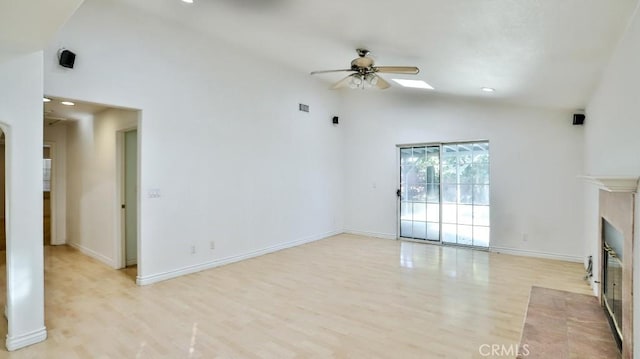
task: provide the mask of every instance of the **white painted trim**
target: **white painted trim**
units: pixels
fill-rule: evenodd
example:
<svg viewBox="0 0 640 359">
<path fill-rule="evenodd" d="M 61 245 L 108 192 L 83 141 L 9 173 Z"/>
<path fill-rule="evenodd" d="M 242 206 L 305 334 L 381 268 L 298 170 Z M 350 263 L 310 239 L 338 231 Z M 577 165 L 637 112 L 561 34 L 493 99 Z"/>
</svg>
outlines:
<svg viewBox="0 0 640 359">
<path fill-rule="evenodd" d="M 112 259 L 101 254 L 95 251 L 73 242 L 69 242 L 68 245 L 78 250 L 82 253 L 99 261 L 115 269 L 119 269 Z"/>
<path fill-rule="evenodd" d="M 577 256 L 573 256 L 557 254 L 545 252 L 531 250 L 517 249 L 511 248 L 490 246 L 489 250 L 490 252 L 521 256 L 540 258 L 558 260 L 581 263 L 584 263 L 584 258 Z"/>
<path fill-rule="evenodd" d="M 249 252 L 242 254 L 219 259 L 170 271 L 141 277 L 137 276 L 137 284 L 143 286 L 189 274 L 244 260 L 256 257 L 300 245 L 327 238 L 341 233 L 341 231 L 332 231 L 280 244 Z"/>
<path fill-rule="evenodd" d="M 11 336 L 7 335 L 6 342 L 6 347 L 8 351 L 12 351 L 31 345 L 44 341 L 47 337 L 47 332 L 46 327 L 39 328 L 41 329 L 16 336 Z"/>
<path fill-rule="evenodd" d="M 137 259 L 130 259 L 132 260 L 127 260 L 126 262 L 126 266 L 130 266 L 138 264 L 137 263 Z"/>
<path fill-rule="evenodd" d="M 398 239 L 396 235 L 397 234 L 384 233 L 376 232 L 362 231 L 349 229 L 345 229 L 344 233 L 358 235 L 377 238 L 386 239 L 390 239 L 394 240 Z"/>
<path fill-rule="evenodd" d="M 578 177 L 586 181 L 594 184 L 600 188 L 605 190 L 609 192 L 627 192 L 636 193 L 638 188 L 638 184 L 639 176 L 627 176 L 629 177 L 621 176 L 580 176 Z"/>
</svg>

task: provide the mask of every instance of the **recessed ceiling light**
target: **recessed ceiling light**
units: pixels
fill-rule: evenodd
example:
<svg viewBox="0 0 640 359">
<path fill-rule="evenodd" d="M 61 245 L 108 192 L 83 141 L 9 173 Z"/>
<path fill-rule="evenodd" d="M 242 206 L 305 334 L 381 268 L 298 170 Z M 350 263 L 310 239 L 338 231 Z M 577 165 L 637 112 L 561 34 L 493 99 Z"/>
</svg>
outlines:
<svg viewBox="0 0 640 359">
<path fill-rule="evenodd" d="M 399 84 L 404 87 L 417 88 L 433 90 L 434 88 L 423 80 L 419 80 L 397 79 L 391 79 L 395 82 Z"/>
<path fill-rule="evenodd" d="M 46 103 L 51 101 L 49 98 L 43 97 L 43 102 Z"/>
<path fill-rule="evenodd" d="M 193 2 L 193 0 L 182 0 L 182 2 L 190 4 L 194 3 Z"/>
<path fill-rule="evenodd" d="M 62 101 L 61 104 L 63 105 L 70 106 L 74 106 L 75 104 L 75 103 L 68 101 Z"/>
<path fill-rule="evenodd" d="M 481 90 L 485 92 L 489 92 L 490 93 L 495 92 L 495 89 L 493 88 L 486 87 L 482 87 Z"/>
</svg>

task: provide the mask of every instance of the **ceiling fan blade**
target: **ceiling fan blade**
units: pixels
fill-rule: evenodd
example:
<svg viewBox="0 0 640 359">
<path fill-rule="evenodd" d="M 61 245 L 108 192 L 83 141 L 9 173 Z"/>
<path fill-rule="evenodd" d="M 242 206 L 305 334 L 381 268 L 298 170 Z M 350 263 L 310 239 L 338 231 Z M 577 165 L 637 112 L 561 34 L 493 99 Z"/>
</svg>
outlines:
<svg viewBox="0 0 640 359">
<path fill-rule="evenodd" d="M 327 73 L 344 72 L 354 71 L 351 69 L 340 69 L 338 70 L 330 70 L 314 71 L 310 73 L 311 75 Z"/>
<path fill-rule="evenodd" d="M 375 67 L 373 68 L 375 72 L 384 73 L 409 74 L 418 74 L 420 70 L 416 67 L 410 66 L 378 66 L 380 67 Z"/>
<path fill-rule="evenodd" d="M 380 89 L 386 89 L 392 86 L 389 83 L 381 77 L 376 75 L 377 79 L 377 81 L 375 85 L 377 87 Z"/>
<path fill-rule="evenodd" d="M 350 81 L 353 74 L 347 76 L 333 85 L 331 88 L 332 89 L 337 89 L 345 87 L 347 87 Z"/>
</svg>

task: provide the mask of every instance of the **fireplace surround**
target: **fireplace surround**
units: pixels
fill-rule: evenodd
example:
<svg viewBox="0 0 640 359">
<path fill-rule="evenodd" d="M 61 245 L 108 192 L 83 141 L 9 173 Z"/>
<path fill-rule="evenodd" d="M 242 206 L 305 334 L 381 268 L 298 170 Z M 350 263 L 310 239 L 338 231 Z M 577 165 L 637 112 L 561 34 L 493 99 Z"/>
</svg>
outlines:
<svg viewBox="0 0 640 359">
<path fill-rule="evenodd" d="M 605 313 L 609 318 L 614 337 L 618 340 L 622 358 L 633 358 L 633 262 L 635 198 L 638 187 L 638 177 L 585 177 L 599 186 L 599 215 L 598 219 L 599 247 L 599 275 L 595 280 L 599 285 L 598 297 Z"/>
</svg>

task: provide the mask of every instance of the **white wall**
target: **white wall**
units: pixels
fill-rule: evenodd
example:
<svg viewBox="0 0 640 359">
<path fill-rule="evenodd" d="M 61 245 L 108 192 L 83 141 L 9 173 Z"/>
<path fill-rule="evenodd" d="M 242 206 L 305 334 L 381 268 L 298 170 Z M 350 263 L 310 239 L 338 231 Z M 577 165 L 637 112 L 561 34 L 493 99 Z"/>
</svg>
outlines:
<svg viewBox="0 0 640 359">
<path fill-rule="evenodd" d="M 637 9 L 625 34 L 615 51 L 598 87 L 587 108 L 587 117 L 585 121 L 585 173 L 595 175 L 624 176 L 640 176 L 640 141 L 638 140 L 640 132 L 640 119 L 638 108 L 640 93 L 637 86 L 640 81 L 640 16 Z M 588 200 L 585 207 L 585 233 L 588 253 L 597 258 L 599 238 L 598 229 L 598 215 L 597 188 L 585 184 L 585 195 Z M 640 199 L 636 196 L 635 244 L 634 249 L 635 266 L 634 271 L 634 287 L 639 289 L 640 277 L 640 217 Z M 634 331 L 635 356 L 640 356 L 640 296 L 634 295 L 634 306 Z M 596 270 L 593 277 L 597 279 L 599 275 Z M 599 289 L 596 284 L 593 291 L 597 293 Z M 594 269 L 599 269 L 599 263 L 595 263 Z M 633 292 L 638 293 L 636 288 Z"/>
<path fill-rule="evenodd" d="M 33 54 L 17 56 L 0 64 L 0 122 L 6 135 L 6 154 L 7 264 L 7 304 L 8 332 L 6 343 L 8 349 L 12 350 L 44 340 L 46 336 L 46 330 L 44 326 L 43 250 L 42 241 L 43 232 L 42 189 L 42 81 L 43 77 L 42 68 L 43 56 L 41 51 Z"/>
<path fill-rule="evenodd" d="M 52 195 L 51 202 L 53 215 L 52 222 L 52 245 L 66 244 L 67 233 L 66 184 L 66 172 L 67 174 L 66 163 L 67 152 L 66 149 L 66 127 L 63 122 L 59 122 L 52 125 L 44 125 L 44 138 L 45 144 L 51 145 L 52 153 Z"/>
<path fill-rule="evenodd" d="M 346 191 L 346 211 L 345 228 L 351 232 L 396 238 L 396 191 L 399 173 L 396 144 L 476 140 L 485 139 L 490 141 L 491 181 L 491 248 L 505 252 L 582 261 L 583 247 L 581 237 L 581 184 L 577 178 L 582 172 L 582 128 L 571 124 L 571 113 L 567 111 L 549 110 L 458 100 L 442 99 L 423 92 L 399 95 L 369 91 L 352 91 L 345 98 L 345 108 L 341 117 L 347 140 L 345 149 Z M 523 242 L 523 233 L 528 238 Z"/>
<path fill-rule="evenodd" d="M 88 0 L 63 28 L 45 53 L 45 89 L 49 95 L 142 109 L 140 132 L 141 189 L 139 282 L 146 283 L 271 250 L 327 236 L 342 230 L 342 130 L 330 123 L 338 105 L 334 94 L 306 74 L 298 73 L 219 43 L 213 40 L 130 9 L 114 1 Z M 74 49 L 78 54 L 75 70 L 61 69 L 55 63 L 55 52 L 62 46 Z M 298 112 L 299 102 L 310 104 L 311 113 Z M 161 198 L 148 198 L 147 192 L 160 189 Z M 107 244 L 96 245 L 95 250 L 106 253 L 110 250 Z M 211 240 L 215 241 L 215 250 L 210 249 Z"/>
<path fill-rule="evenodd" d="M 119 267 L 119 260 L 116 243 L 121 238 L 118 228 L 120 198 L 118 193 L 119 175 L 116 156 L 117 150 L 117 131 L 136 128 L 138 120 L 138 111 L 114 109 L 110 109 L 87 118 L 75 121 L 69 121 L 67 125 L 67 194 L 68 243 L 89 255 L 113 267 Z"/>
</svg>

